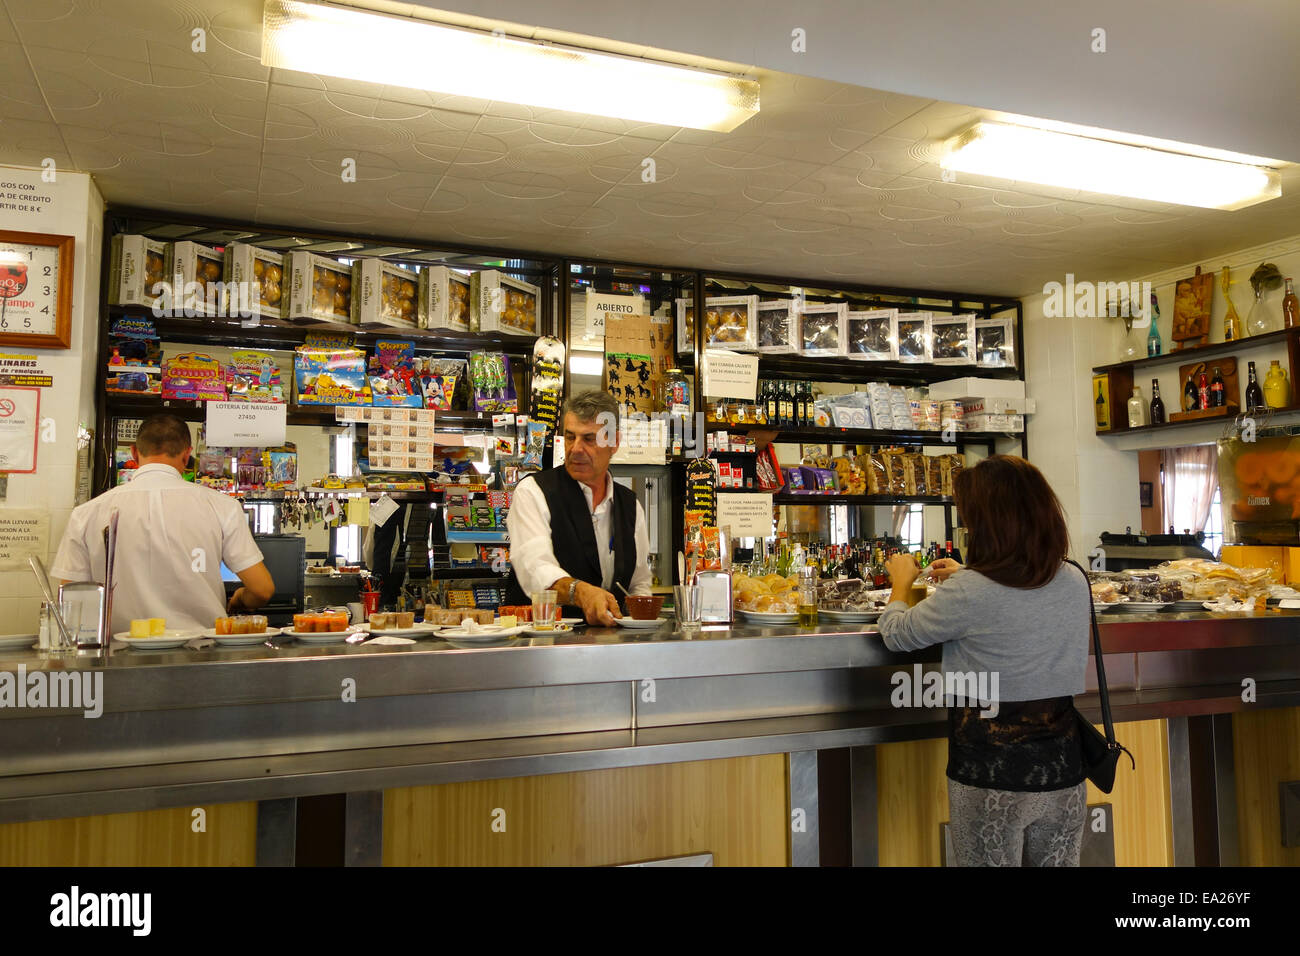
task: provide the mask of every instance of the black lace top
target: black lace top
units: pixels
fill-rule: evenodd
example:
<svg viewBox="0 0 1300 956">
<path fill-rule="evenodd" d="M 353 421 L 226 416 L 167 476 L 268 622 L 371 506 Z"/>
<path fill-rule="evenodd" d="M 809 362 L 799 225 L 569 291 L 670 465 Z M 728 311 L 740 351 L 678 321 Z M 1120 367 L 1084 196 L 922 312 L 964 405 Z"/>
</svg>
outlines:
<svg viewBox="0 0 1300 956">
<path fill-rule="evenodd" d="M 949 706 L 949 754 L 947 776 L 957 782 L 976 787 L 1022 792 L 1055 790 L 1075 786 L 1085 778 L 1081 749 L 1072 696 L 1034 700 L 1001 702 L 996 717 L 980 717 L 980 706 Z"/>
</svg>

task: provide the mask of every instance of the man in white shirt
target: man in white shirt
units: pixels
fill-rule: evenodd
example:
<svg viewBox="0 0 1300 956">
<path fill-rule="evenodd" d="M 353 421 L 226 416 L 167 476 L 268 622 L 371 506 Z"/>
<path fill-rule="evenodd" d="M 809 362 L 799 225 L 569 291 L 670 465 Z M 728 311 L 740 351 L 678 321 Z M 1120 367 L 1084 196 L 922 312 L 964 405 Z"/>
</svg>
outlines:
<svg viewBox="0 0 1300 956">
<path fill-rule="evenodd" d="M 63 581 L 105 581 L 105 546 L 103 533 L 113 508 L 119 512 L 113 595 L 113 632 L 127 631 L 133 618 L 165 617 L 168 628 L 213 628 L 215 618 L 230 612 L 253 611 L 267 603 L 274 594 L 274 583 L 248 527 L 244 511 L 237 501 L 216 491 L 185 481 L 181 474 L 192 454 L 188 425 L 175 415 L 157 414 L 143 421 L 132 449 L 139 466 L 134 478 L 73 510 L 51 572 Z M 220 569 L 223 561 L 243 583 L 226 603 Z"/>
<path fill-rule="evenodd" d="M 524 477 L 515 488 L 507 520 L 510 539 L 512 573 L 508 581 L 506 604 L 528 604 L 534 591 L 555 590 L 560 605 L 578 609 L 590 624 L 612 625 L 621 614 L 620 601 L 612 591 L 617 581 L 631 594 L 650 594 L 651 576 L 647 563 L 649 546 L 645 512 L 632 491 L 614 482 L 608 471 L 609 461 L 618 447 L 618 402 L 605 391 L 591 390 L 571 397 L 564 407 L 561 422 L 565 451 L 564 466 Z"/>
</svg>

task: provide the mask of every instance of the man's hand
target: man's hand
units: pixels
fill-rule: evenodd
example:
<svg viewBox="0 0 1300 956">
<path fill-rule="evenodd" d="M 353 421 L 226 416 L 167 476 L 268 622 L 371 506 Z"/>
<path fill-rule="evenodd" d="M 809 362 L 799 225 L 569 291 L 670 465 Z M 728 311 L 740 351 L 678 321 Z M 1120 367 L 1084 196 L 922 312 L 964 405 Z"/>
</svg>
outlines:
<svg viewBox="0 0 1300 956">
<path fill-rule="evenodd" d="M 235 590 L 228 601 L 227 610 L 231 614 L 242 612 L 245 608 L 242 602 L 245 590 L 244 586 Z"/>
<path fill-rule="evenodd" d="M 945 580 L 955 572 L 963 569 L 963 565 L 950 558 L 940 558 L 931 563 L 929 567 L 931 574 L 937 581 L 941 582 Z"/>
<path fill-rule="evenodd" d="M 578 582 L 575 599 L 589 624 L 596 625 L 613 626 L 616 618 L 622 616 L 614 594 L 584 582 Z"/>
</svg>

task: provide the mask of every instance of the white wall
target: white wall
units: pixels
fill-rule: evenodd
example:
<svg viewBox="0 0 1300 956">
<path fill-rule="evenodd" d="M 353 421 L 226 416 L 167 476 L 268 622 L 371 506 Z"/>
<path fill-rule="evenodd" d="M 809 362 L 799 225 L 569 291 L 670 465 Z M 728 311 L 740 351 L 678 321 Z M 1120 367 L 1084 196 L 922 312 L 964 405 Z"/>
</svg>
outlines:
<svg viewBox="0 0 1300 956">
<path fill-rule="evenodd" d="M 53 422 L 55 441 L 38 443 L 36 472 L 29 475 L 9 475 L 7 496 L 0 508 L 46 509 L 50 516 L 49 553 L 41 556 L 49 569 L 74 503 L 78 424 L 94 427 L 94 392 L 98 339 L 98 312 L 104 201 L 88 174 L 56 171 L 56 182 L 41 182 L 41 170 L 0 165 L 0 178 L 31 182 L 39 186 L 38 192 L 52 196 L 52 202 L 37 212 L 5 210 L 0 216 L 0 229 L 75 236 L 71 349 L 6 349 L 37 354 L 41 365 L 53 375 L 54 385 L 41 391 L 41 419 Z M 41 592 L 30 570 L 0 572 L 0 630 L 6 633 L 36 633 Z"/>
</svg>

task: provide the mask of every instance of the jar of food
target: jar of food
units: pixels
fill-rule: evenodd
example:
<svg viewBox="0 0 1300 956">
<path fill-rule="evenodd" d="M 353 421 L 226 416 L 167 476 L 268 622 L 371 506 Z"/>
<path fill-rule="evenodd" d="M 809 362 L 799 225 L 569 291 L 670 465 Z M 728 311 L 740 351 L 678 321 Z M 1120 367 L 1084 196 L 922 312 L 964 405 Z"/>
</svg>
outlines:
<svg viewBox="0 0 1300 956">
<path fill-rule="evenodd" d="M 669 368 L 665 374 L 662 384 L 662 410 L 671 414 L 685 415 L 690 413 L 691 405 L 690 385 L 681 369 Z"/>
</svg>

